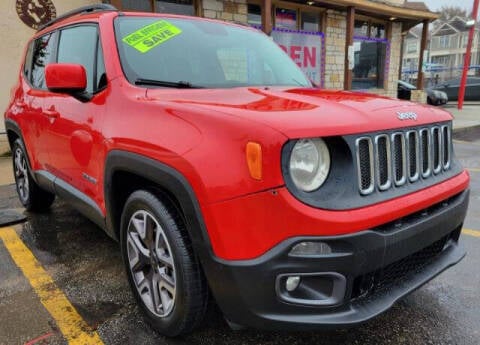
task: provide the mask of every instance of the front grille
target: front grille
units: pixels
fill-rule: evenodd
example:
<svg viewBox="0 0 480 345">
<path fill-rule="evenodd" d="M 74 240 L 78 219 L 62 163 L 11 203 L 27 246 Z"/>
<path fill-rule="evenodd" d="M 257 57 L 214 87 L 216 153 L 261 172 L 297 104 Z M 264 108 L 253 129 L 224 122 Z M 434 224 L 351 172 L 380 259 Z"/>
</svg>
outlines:
<svg viewBox="0 0 480 345">
<path fill-rule="evenodd" d="M 448 241 L 454 236 L 454 232 L 444 237 L 427 247 L 404 258 L 390 264 L 380 269 L 370 273 L 365 274 L 356 278 L 353 283 L 351 299 L 353 300 L 362 297 L 366 297 L 374 293 L 387 289 L 397 283 L 404 279 L 409 275 L 421 272 L 423 268 L 433 261 L 443 250 Z"/>
<path fill-rule="evenodd" d="M 377 187 L 381 192 L 396 187 L 400 187 L 408 183 L 413 183 L 421 178 L 426 179 L 432 176 L 440 174 L 450 168 L 451 162 L 451 128 L 447 125 L 418 128 L 404 132 L 400 131 L 387 134 L 383 133 L 356 139 L 356 153 L 359 190 L 362 195 L 372 194 Z"/>
</svg>

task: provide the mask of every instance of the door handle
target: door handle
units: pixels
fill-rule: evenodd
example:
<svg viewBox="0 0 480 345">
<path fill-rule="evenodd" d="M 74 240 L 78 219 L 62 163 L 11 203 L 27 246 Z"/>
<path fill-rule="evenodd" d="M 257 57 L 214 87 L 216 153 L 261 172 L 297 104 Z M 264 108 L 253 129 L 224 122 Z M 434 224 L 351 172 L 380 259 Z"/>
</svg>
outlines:
<svg viewBox="0 0 480 345">
<path fill-rule="evenodd" d="M 15 104 L 15 108 L 16 106 L 19 111 L 23 111 L 27 105 L 24 101 L 16 101 Z"/>
<path fill-rule="evenodd" d="M 45 110 L 44 109 L 43 114 L 52 119 L 55 119 L 59 117 L 60 115 L 60 113 L 58 111 L 54 110 Z"/>
</svg>

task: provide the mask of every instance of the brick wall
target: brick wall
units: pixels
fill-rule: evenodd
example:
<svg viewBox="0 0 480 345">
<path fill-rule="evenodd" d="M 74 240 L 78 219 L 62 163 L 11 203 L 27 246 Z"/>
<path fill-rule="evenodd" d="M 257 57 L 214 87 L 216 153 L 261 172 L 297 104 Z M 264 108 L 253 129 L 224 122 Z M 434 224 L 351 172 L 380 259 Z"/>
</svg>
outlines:
<svg viewBox="0 0 480 345">
<path fill-rule="evenodd" d="M 343 89 L 344 83 L 345 46 L 346 40 L 346 13 L 332 10 L 327 10 L 326 22 L 325 43 L 326 47 L 325 82 L 325 88 L 332 89 Z"/>
<path fill-rule="evenodd" d="M 247 0 L 220 1 L 218 0 L 202 0 L 202 12 L 204 17 L 209 18 L 241 23 L 246 24 L 247 22 Z"/>
<path fill-rule="evenodd" d="M 383 94 L 392 97 L 397 97 L 397 82 L 398 78 L 401 59 L 401 46 L 402 38 L 401 33 L 402 27 L 401 23 L 392 23 L 392 35 L 390 47 L 390 61 L 388 74 L 387 85 L 386 89 Z"/>
</svg>

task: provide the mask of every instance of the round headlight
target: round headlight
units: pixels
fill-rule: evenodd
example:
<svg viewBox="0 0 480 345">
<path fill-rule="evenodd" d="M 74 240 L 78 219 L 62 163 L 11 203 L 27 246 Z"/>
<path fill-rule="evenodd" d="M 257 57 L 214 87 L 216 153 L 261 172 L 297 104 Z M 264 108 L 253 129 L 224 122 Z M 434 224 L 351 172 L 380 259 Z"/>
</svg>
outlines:
<svg viewBox="0 0 480 345">
<path fill-rule="evenodd" d="M 330 168 L 330 155 L 327 147 L 324 141 L 318 138 L 319 139 L 303 139 L 298 141 L 294 146 L 291 155 L 289 164 L 290 174 L 293 181 L 297 188 L 301 189 L 302 191 L 309 192 L 316 190 L 324 183 L 328 175 Z"/>
</svg>

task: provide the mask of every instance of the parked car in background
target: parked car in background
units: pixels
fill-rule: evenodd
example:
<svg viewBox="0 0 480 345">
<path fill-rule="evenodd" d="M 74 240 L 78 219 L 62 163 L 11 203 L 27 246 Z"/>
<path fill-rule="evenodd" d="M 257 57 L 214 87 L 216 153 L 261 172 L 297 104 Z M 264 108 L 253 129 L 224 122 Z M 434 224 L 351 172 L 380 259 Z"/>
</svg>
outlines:
<svg viewBox="0 0 480 345">
<path fill-rule="evenodd" d="M 427 89 L 427 103 L 433 105 L 442 105 L 447 103 L 449 99 L 448 95 L 444 92 L 439 90 Z M 404 81 L 398 80 L 397 94 L 397 98 L 407 100 L 411 100 L 411 91 L 418 89 L 414 85 Z"/>
<path fill-rule="evenodd" d="M 458 100 L 458 95 L 460 86 L 461 78 L 457 78 L 455 79 L 449 80 L 436 86 L 434 90 L 445 92 L 447 95 L 449 100 L 456 101 Z M 480 77 L 468 77 L 467 80 L 465 92 L 465 96 L 464 100 L 471 101 L 480 100 Z"/>
</svg>

